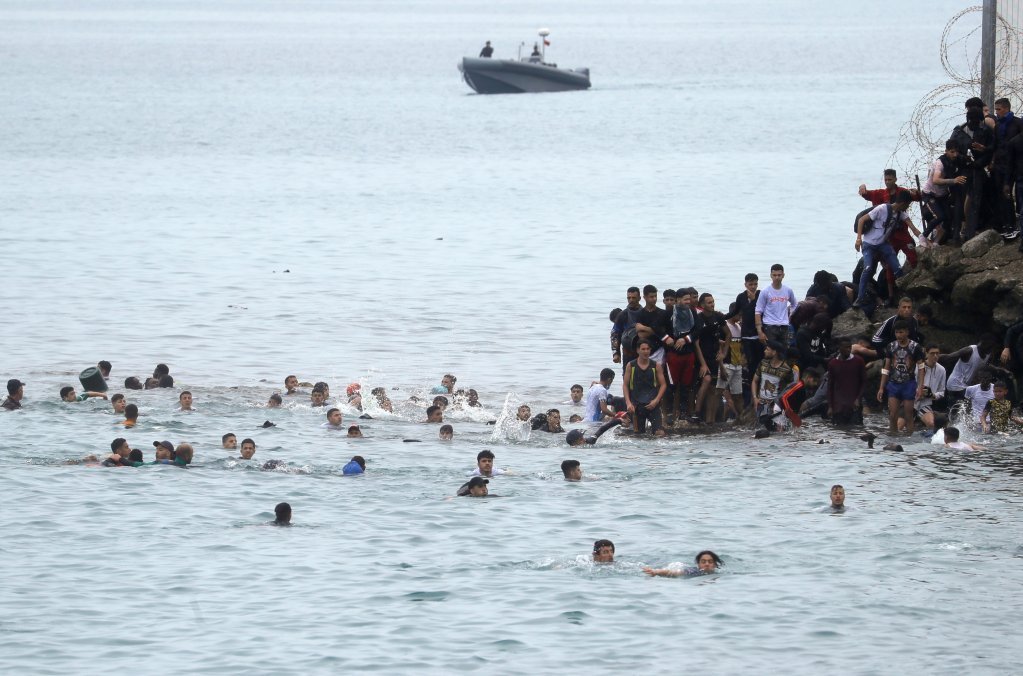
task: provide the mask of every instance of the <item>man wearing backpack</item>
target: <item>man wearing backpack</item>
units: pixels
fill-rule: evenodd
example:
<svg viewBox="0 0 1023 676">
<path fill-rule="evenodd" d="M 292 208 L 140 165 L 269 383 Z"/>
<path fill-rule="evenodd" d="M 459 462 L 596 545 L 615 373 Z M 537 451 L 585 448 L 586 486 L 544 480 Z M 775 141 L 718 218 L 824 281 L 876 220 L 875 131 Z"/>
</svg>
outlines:
<svg viewBox="0 0 1023 676">
<path fill-rule="evenodd" d="M 916 268 L 917 256 L 915 249 L 914 237 L 920 237 L 920 232 L 912 224 L 906 225 L 904 221 L 899 221 L 889 237 L 889 242 L 896 254 L 903 253 L 910 268 Z M 908 190 L 897 185 L 897 172 L 893 169 L 885 169 L 884 174 L 884 188 L 869 191 L 864 183 L 859 186 L 859 194 L 866 200 L 870 201 L 873 207 L 893 201 L 899 190 Z M 886 276 L 889 288 L 892 292 L 889 297 L 894 303 L 894 271 L 886 267 Z M 912 201 L 920 201 L 920 193 L 914 190 L 909 190 Z"/>
<path fill-rule="evenodd" d="M 876 270 L 877 263 L 883 260 L 897 278 L 904 273 L 899 264 L 898 259 L 888 240 L 898 221 L 910 222 L 907 210 L 911 201 L 911 194 L 905 190 L 899 190 L 892 203 L 879 205 L 857 219 L 855 249 L 862 252 L 864 263 L 864 269 L 860 277 L 857 297 L 854 303 L 854 307 L 860 307 L 866 303 L 866 289 Z"/>
</svg>

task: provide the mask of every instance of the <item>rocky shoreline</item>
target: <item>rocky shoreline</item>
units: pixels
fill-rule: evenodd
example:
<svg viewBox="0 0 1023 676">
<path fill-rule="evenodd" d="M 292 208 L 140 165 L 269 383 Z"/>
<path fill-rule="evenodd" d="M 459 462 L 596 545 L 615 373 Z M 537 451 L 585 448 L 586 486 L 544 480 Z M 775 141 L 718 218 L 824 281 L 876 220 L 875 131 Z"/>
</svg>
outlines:
<svg viewBox="0 0 1023 676">
<path fill-rule="evenodd" d="M 918 250 L 918 265 L 898 281 L 898 296 L 910 296 L 917 306 L 929 304 L 935 313 L 930 325 L 921 328 L 928 342 L 938 342 L 944 354 L 975 343 L 981 334 L 991 332 L 1001 338 L 1009 326 L 1023 319 L 1023 257 L 1014 241 L 1006 243 L 997 232 L 990 230 L 980 233 L 960 247 L 944 246 Z M 854 338 L 873 333 L 881 322 L 895 312 L 887 308 L 879 309 L 868 319 L 860 309 L 852 308 L 836 319 L 833 328 L 833 336 Z"/>
</svg>

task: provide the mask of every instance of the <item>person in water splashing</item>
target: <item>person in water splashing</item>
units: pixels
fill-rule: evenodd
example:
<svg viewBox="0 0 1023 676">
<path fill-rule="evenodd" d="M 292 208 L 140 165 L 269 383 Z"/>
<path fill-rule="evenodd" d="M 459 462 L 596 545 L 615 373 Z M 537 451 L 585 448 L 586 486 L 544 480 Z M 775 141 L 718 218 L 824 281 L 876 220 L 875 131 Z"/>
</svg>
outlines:
<svg viewBox="0 0 1023 676">
<path fill-rule="evenodd" d="M 487 486 L 489 480 L 478 476 L 474 476 L 460 487 L 457 492 L 457 496 L 480 497 L 484 497 L 488 495 L 488 490 Z"/>
<path fill-rule="evenodd" d="M 724 565 L 722 560 L 713 552 L 709 550 L 704 550 L 697 554 L 695 558 L 696 568 L 688 567 L 680 570 L 668 568 L 658 569 L 647 567 L 643 568 L 643 572 L 650 576 L 675 577 L 703 575 L 714 573 L 720 566 Z"/>
<path fill-rule="evenodd" d="M 593 548 L 592 559 L 595 563 L 613 563 L 615 552 L 615 546 L 612 541 L 605 539 L 601 539 L 594 542 Z"/>
</svg>

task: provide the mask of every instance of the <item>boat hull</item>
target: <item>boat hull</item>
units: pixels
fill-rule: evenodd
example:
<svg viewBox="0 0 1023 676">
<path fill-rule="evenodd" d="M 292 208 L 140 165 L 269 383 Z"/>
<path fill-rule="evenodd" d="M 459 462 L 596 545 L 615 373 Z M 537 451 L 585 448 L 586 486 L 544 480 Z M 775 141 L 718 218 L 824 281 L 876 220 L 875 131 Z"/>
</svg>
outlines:
<svg viewBox="0 0 1023 676">
<path fill-rule="evenodd" d="M 542 64 L 500 59 L 474 58 L 465 57 L 459 67 L 466 83 L 476 92 L 482 94 L 529 93 L 587 90 L 590 86 L 588 69 L 568 70 Z"/>
</svg>

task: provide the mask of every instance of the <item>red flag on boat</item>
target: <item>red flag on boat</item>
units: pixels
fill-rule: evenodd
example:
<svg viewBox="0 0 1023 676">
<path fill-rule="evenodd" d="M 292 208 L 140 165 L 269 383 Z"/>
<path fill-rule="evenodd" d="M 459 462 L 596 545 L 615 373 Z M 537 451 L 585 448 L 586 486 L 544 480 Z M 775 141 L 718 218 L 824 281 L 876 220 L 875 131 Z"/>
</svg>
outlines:
<svg viewBox="0 0 1023 676">
<path fill-rule="evenodd" d="M 545 38 L 543 40 L 544 45 L 546 46 L 550 46 L 550 41 Z"/>
</svg>

